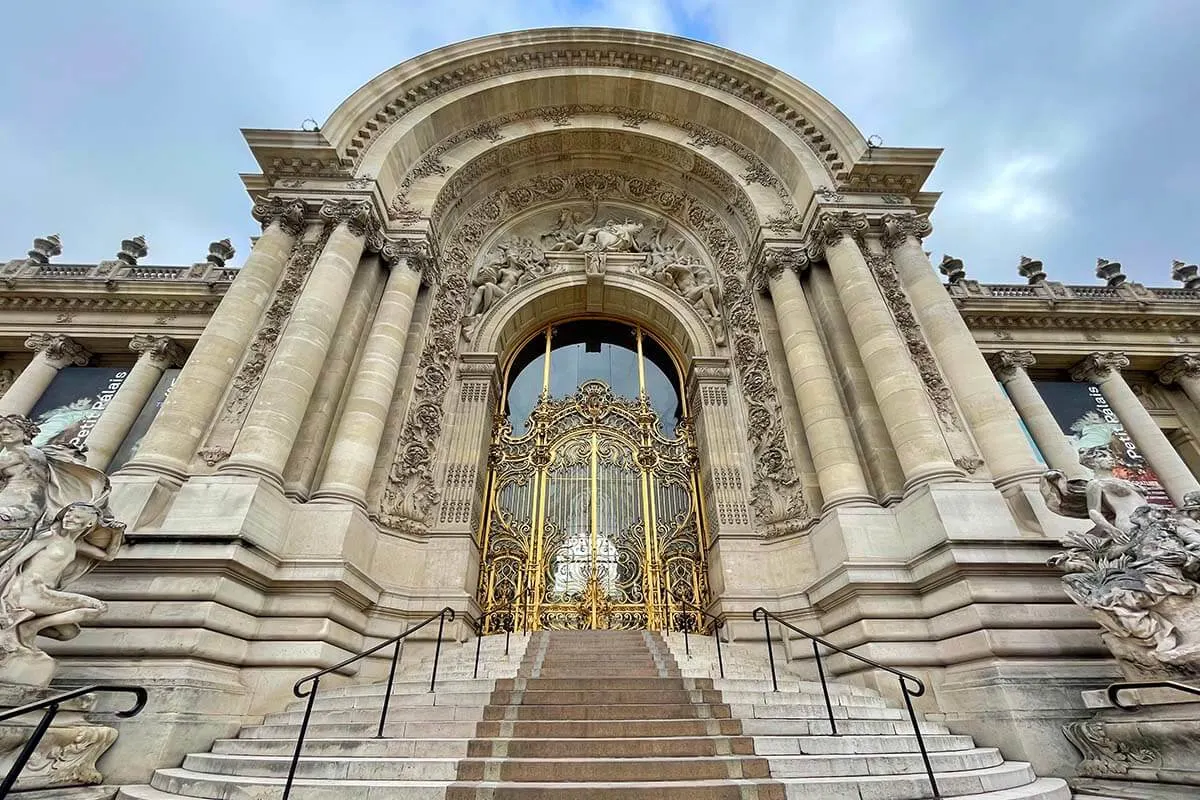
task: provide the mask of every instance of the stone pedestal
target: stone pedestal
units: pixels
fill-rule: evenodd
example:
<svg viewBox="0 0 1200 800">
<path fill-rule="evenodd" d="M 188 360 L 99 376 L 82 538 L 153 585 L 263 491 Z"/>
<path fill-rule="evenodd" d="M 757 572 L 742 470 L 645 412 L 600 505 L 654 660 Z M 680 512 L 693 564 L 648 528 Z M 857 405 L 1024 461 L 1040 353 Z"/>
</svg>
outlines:
<svg viewBox="0 0 1200 800">
<path fill-rule="evenodd" d="M 1072 781 L 1078 800 L 1189 800 L 1200 796 L 1200 697 L 1166 688 L 1124 690 L 1119 699 L 1124 705 L 1137 706 L 1133 711 L 1117 708 L 1110 703 L 1104 690 L 1089 691 L 1082 694 L 1085 705 L 1097 711 L 1091 719 L 1064 725 L 1063 732 L 1084 757 L 1077 767 L 1077 778 Z"/>
<path fill-rule="evenodd" d="M 22 793 L 21 797 L 90 798 L 93 794 L 72 792 L 66 787 L 88 787 L 101 783 L 104 777 L 96 767 L 97 761 L 117 739 L 117 731 L 113 728 L 87 722 L 84 715 L 94 707 L 95 696 L 87 696 L 65 702 L 22 771 L 15 788 L 19 792 L 34 790 L 48 790 L 31 795 Z M 0 776 L 7 774 L 39 722 L 43 712 L 38 711 L 0 724 Z M 61 692 L 55 689 L 38 689 L 0 682 L 0 712 L 51 697 Z"/>
</svg>

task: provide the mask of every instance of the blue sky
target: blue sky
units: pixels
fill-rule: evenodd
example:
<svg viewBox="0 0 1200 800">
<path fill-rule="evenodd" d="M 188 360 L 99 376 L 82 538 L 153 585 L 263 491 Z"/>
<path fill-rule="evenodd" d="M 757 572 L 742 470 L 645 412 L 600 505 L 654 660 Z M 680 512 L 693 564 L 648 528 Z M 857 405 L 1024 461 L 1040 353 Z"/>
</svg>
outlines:
<svg viewBox="0 0 1200 800">
<path fill-rule="evenodd" d="M 304 2 L 298 0 L 42 1 L 10 5 L 5 12 L 6 41 L 0 92 L 0 261 L 23 256 L 33 237 L 58 232 L 65 242 L 61 262 L 82 263 L 112 257 L 123 238 L 144 233 L 151 249 L 145 264 L 201 261 L 209 241 L 229 236 L 245 258 L 248 237 L 256 232 L 237 173 L 256 170 L 238 128 L 295 128 L 308 116 L 322 122 L 341 100 L 374 75 L 430 48 L 482 34 L 547 25 L 615 25 L 682 34 L 738 50 L 791 73 L 839 105 L 866 135 L 879 134 L 887 145 L 944 147 L 946 151 L 926 188 L 943 192 L 927 247 L 964 258 L 970 277 L 1014 283 L 1020 254 L 1042 258 L 1052 279 L 1092 284 L 1096 257 L 1121 261 L 1132 280 L 1168 286 L 1171 258 L 1200 261 L 1200 151 L 1194 143 L 1200 123 L 1200 3 L 1193 0 L 824 0 L 648 0 L 644 2 L 499 0 Z"/>
</svg>

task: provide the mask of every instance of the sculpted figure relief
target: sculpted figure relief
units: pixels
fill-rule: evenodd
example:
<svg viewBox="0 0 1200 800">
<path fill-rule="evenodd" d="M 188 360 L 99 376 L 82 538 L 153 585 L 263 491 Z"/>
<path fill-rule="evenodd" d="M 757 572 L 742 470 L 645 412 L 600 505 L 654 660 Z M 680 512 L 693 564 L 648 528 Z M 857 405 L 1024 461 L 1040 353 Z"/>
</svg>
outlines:
<svg viewBox="0 0 1200 800">
<path fill-rule="evenodd" d="M 1113 476 L 1114 459 L 1106 446 L 1081 453 L 1081 463 L 1093 469 L 1095 476 L 1087 481 L 1068 481 L 1059 470 L 1045 473 L 1041 488 L 1050 509 L 1066 516 L 1091 520 L 1095 526 L 1087 532 L 1068 535 L 1064 540 L 1067 549 L 1048 562 L 1066 572 L 1062 582 L 1071 600 L 1092 611 L 1105 630 L 1102 637 L 1128 678 L 1167 677 L 1196 677 L 1200 670 L 1200 492 L 1187 495 L 1182 509 L 1150 505 L 1132 483 Z"/>
<path fill-rule="evenodd" d="M 63 591 L 64 587 L 90 571 L 96 563 L 114 558 L 123 540 L 124 525 L 113 518 L 107 507 L 108 479 L 103 473 L 87 466 L 77 452 L 52 447 L 38 448 L 31 444 L 39 429 L 22 415 L 0 416 L 0 680 L 34 686 L 47 686 L 54 674 L 53 660 L 36 645 L 38 634 L 60 639 L 70 639 L 79 633 L 79 624 L 102 614 L 106 604 L 84 595 Z"/>
</svg>

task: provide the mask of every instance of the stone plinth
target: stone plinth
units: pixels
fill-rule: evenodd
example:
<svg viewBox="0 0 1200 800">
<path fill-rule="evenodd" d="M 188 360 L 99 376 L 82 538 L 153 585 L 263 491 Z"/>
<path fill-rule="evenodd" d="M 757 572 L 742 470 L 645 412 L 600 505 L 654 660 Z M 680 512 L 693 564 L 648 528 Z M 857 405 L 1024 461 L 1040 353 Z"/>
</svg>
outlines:
<svg viewBox="0 0 1200 800">
<path fill-rule="evenodd" d="M 1113 707 L 1104 690 L 1083 692 L 1085 705 L 1097 711 L 1091 719 L 1064 726 L 1064 733 L 1084 757 L 1077 767 L 1076 797 L 1085 800 L 1108 799 L 1117 800 L 1182 800 L 1200 796 L 1200 697 L 1167 688 L 1123 690 L 1119 699 L 1124 705 L 1137 707 L 1133 710 Z"/>
</svg>

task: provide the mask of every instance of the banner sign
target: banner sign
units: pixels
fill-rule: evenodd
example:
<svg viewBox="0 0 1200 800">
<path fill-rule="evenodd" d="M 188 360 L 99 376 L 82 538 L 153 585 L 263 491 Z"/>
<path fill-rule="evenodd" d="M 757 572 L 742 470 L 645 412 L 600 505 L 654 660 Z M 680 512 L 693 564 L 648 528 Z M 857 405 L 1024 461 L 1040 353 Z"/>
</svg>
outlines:
<svg viewBox="0 0 1200 800">
<path fill-rule="evenodd" d="M 170 368 L 165 370 L 151 395 L 135 420 L 128 434 L 119 447 L 108 467 L 109 472 L 117 470 L 132 458 L 174 384 L 180 372 L 180 368 Z"/>
<path fill-rule="evenodd" d="M 49 444 L 78 447 L 82 446 L 98 419 L 128 375 L 127 368 L 87 367 L 67 367 L 60 370 L 28 416 L 40 427 L 40 432 L 33 444 L 40 447 Z"/>
<path fill-rule="evenodd" d="M 1079 452 L 1099 447 L 1109 448 L 1115 462 L 1114 476 L 1126 480 L 1135 485 L 1152 504 L 1171 505 L 1169 498 L 1154 472 L 1143 458 L 1098 387 L 1091 383 L 1066 381 L 1035 381 L 1036 386 L 1064 433 Z"/>
</svg>

